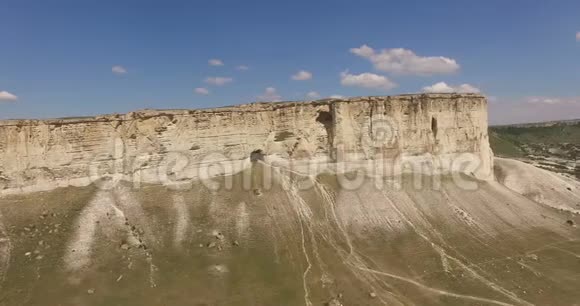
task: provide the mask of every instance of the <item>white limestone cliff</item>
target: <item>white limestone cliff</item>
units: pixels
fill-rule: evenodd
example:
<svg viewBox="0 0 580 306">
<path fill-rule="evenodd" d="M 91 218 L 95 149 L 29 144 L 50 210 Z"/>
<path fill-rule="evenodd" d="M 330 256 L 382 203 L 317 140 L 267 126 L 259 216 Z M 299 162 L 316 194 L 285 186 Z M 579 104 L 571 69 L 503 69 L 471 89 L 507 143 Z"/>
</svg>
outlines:
<svg viewBox="0 0 580 306">
<path fill-rule="evenodd" d="M 417 171 L 426 165 L 433 172 L 463 172 L 481 179 L 491 179 L 493 166 L 487 131 L 487 102 L 483 96 L 472 94 L 424 94 L 386 97 L 365 97 L 346 99 L 331 99 L 307 102 L 257 103 L 228 107 L 197 110 L 138 111 L 122 115 L 107 115 L 98 117 L 45 120 L 12 120 L 0 121 L 0 193 L 7 193 L 48 189 L 70 185 L 86 185 L 109 176 L 152 183 L 181 180 L 200 177 L 200 170 L 215 174 L 216 164 L 224 172 L 235 172 L 247 166 L 252 152 L 258 152 L 270 160 L 298 164 L 302 162 L 330 165 L 346 165 L 345 172 L 362 165 L 383 169 L 386 174 Z"/>
</svg>

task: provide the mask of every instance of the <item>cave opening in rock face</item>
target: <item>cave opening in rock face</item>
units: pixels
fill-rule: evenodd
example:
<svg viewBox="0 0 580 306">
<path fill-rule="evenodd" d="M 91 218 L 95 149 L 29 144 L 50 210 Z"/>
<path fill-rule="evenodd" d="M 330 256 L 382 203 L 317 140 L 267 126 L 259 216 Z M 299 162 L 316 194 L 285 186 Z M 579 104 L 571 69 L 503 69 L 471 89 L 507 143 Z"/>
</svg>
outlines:
<svg viewBox="0 0 580 306">
<path fill-rule="evenodd" d="M 316 121 L 321 124 L 324 128 L 326 132 L 327 136 L 327 143 L 329 152 L 332 158 L 334 158 L 334 152 L 332 152 L 333 145 L 334 131 L 333 116 L 331 112 L 331 111 L 318 111 L 318 116 L 316 117 Z M 332 110 L 332 106 L 331 109 Z"/>
<path fill-rule="evenodd" d="M 333 133 L 333 117 L 330 111 L 319 111 L 316 121 L 322 124 L 327 132 L 329 139 L 332 137 Z"/>
<path fill-rule="evenodd" d="M 437 136 L 438 128 L 437 123 L 437 119 L 434 117 L 432 117 L 431 120 L 431 131 L 433 132 L 435 139 Z"/>
<path fill-rule="evenodd" d="M 323 124 L 326 127 L 330 127 L 332 124 L 332 115 L 330 112 L 326 111 L 320 111 L 317 116 L 316 121 Z"/>
<path fill-rule="evenodd" d="M 250 158 L 251 162 L 263 161 L 265 155 L 261 149 L 257 149 L 259 150 L 252 151 L 250 155 Z"/>
</svg>

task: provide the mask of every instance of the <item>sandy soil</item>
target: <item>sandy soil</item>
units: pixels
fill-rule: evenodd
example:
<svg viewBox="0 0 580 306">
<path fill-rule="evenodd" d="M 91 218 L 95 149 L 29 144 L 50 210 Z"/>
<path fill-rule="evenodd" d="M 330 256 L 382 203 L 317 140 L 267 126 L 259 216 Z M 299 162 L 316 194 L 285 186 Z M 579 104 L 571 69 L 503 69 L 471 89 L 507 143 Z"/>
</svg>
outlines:
<svg viewBox="0 0 580 306">
<path fill-rule="evenodd" d="M 340 305 L 493 305 L 578 305 L 580 297 L 580 231 L 576 226 L 579 222 L 580 184 L 519 162 L 496 158 L 496 182 L 475 181 L 477 190 L 463 190 L 450 178 L 443 178 L 439 187 L 427 184 L 416 190 L 411 177 L 403 178 L 401 187 L 386 179 L 380 179 L 385 187 L 376 189 L 377 179 L 369 179 L 357 190 L 340 189 L 335 176 L 321 175 L 312 180 L 278 169 L 272 187 L 263 186 L 260 175 L 248 174 L 253 179 L 250 188 L 244 188 L 241 179 L 249 173 L 236 174 L 232 190 L 211 190 L 198 181 L 189 190 L 172 190 L 162 186 L 146 186 L 136 191 L 124 185 L 111 190 L 99 190 L 94 187 L 64 188 L 48 192 L 0 198 L 0 305 Z"/>
</svg>

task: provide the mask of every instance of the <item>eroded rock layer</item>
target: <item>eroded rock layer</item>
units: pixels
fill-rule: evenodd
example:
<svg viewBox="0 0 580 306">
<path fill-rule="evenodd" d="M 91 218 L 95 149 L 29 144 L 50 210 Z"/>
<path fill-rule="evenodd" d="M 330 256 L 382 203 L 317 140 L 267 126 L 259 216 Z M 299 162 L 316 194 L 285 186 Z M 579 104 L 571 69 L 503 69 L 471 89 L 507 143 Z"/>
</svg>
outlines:
<svg viewBox="0 0 580 306">
<path fill-rule="evenodd" d="M 119 115 L 109 115 L 91 118 L 77 118 L 46 120 L 16 120 L 0 121 L 0 191 L 7 193 L 11 190 L 47 190 L 59 186 L 88 185 L 106 175 L 120 175 L 149 182 L 160 182 L 199 177 L 199 168 L 205 165 L 229 161 L 224 172 L 235 172 L 253 152 L 286 160 L 329 161 L 380 160 L 389 165 L 397 164 L 408 159 L 437 164 L 436 169 L 447 170 L 454 167 L 450 163 L 459 154 L 468 153 L 482 164 L 469 172 L 480 178 L 489 177 L 492 167 L 487 131 L 487 104 L 484 96 L 469 94 L 430 94 L 387 97 L 366 97 L 341 100 L 332 99 L 309 102 L 260 103 L 201 110 L 142 111 Z"/>
</svg>

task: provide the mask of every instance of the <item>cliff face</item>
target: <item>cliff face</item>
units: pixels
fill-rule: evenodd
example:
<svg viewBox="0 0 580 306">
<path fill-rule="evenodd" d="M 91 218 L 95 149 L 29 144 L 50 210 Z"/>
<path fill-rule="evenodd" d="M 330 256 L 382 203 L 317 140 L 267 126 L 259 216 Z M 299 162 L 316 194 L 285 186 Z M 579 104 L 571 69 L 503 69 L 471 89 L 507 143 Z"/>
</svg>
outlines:
<svg viewBox="0 0 580 306">
<path fill-rule="evenodd" d="M 135 178 L 149 182 L 159 182 L 199 177 L 199 169 L 208 165 L 219 165 L 223 172 L 234 172 L 248 164 L 250 155 L 286 161 L 307 161 L 321 163 L 349 163 L 355 161 L 380 160 L 383 166 L 396 168 L 408 161 L 427 161 L 441 171 L 460 169 L 453 162 L 462 155 L 469 154 L 468 159 L 480 162 L 477 168 L 464 171 L 481 178 L 488 178 L 491 173 L 492 164 L 487 132 L 487 102 L 481 95 L 430 94 L 386 97 L 366 97 L 341 100 L 332 99 L 309 102 L 259 103 L 204 110 L 141 111 L 120 115 L 109 115 L 92 118 L 46 120 L 16 120 L 0 121 L 0 191 L 7 193 L 13 190 L 39 190 L 68 185 L 87 185 L 106 174 Z"/>
<path fill-rule="evenodd" d="M 580 183 L 518 161 L 495 159 L 495 181 L 483 181 L 471 177 L 489 178 L 491 152 L 488 147 L 485 98 L 472 95 L 420 95 L 295 103 L 259 104 L 200 111 L 143 112 L 87 119 L 4 122 L 0 129 L 1 159 L 4 183 L 0 201 L 0 305 L 101 305 L 105 302 L 124 305 L 159 305 L 161 300 L 180 305 L 312 305 L 333 304 L 356 305 L 571 305 L 580 300 L 580 263 L 577 259 L 580 215 Z M 71 184 L 93 184 L 86 187 L 66 187 L 39 193 L 9 194 Z M 198 169 L 212 173 L 245 171 L 204 180 Z M 441 181 L 423 172 L 446 172 Z M 163 183 L 136 188 L 134 183 L 141 181 Z M 389 177 L 405 170 L 420 174 Z M 337 173 L 303 176 L 304 171 Z M 101 176 L 133 182 L 106 180 Z M 370 177 L 356 175 L 367 170 Z M 417 180 L 427 182 L 417 189 Z"/>
</svg>

